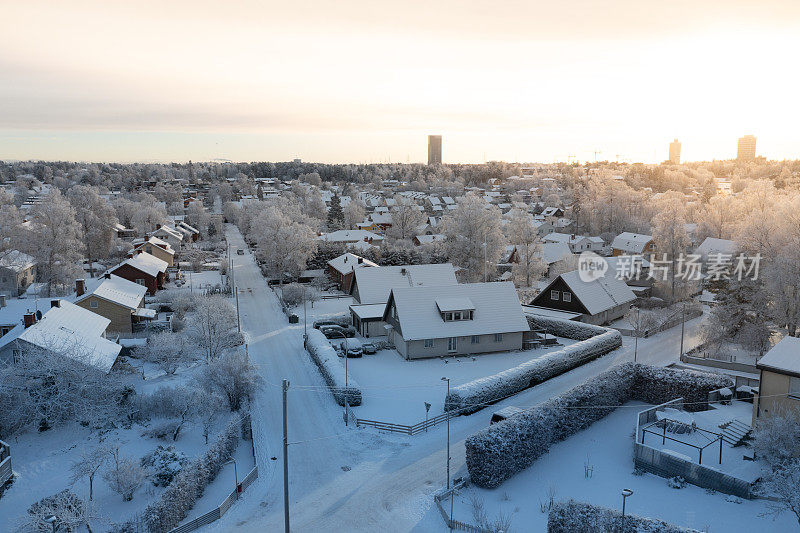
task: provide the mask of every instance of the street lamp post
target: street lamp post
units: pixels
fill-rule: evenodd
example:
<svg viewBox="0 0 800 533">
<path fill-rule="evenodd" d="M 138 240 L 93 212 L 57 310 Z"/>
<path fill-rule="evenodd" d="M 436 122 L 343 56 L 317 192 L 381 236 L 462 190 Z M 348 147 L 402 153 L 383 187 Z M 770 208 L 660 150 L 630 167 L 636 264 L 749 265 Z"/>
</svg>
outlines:
<svg viewBox="0 0 800 533">
<path fill-rule="evenodd" d="M 451 461 L 450 452 L 450 416 L 447 419 L 447 482 L 446 486 L 449 491 L 450 488 L 450 459 Z M 446 377 L 442 377 L 441 380 L 447 382 L 447 394 L 449 397 L 450 387 L 450 379 Z"/>
<path fill-rule="evenodd" d="M 636 319 L 636 330 L 635 343 L 634 362 L 637 362 L 638 346 L 638 340 L 640 332 L 641 327 L 640 316 L 640 309 L 638 306 L 636 309 L 637 314 Z"/>
<path fill-rule="evenodd" d="M 334 330 L 334 333 L 338 333 L 343 338 L 344 342 L 345 375 L 344 407 L 344 418 L 346 426 L 350 425 L 349 424 L 347 409 L 348 409 L 348 367 L 348 349 L 347 338 L 343 332 L 339 332 Z"/>
<path fill-rule="evenodd" d="M 682 308 L 681 336 L 680 349 L 680 356 L 682 356 L 684 352 L 684 342 L 685 320 L 685 311 L 686 305 L 684 301 Z"/>
<path fill-rule="evenodd" d="M 235 481 L 235 486 L 237 497 L 238 500 L 239 489 L 238 476 L 237 464 L 235 458 L 232 458 L 222 464 L 226 465 L 227 464 L 233 463 L 234 467 Z"/>
<path fill-rule="evenodd" d="M 621 494 L 623 498 L 622 513 L 623 529 L 624 527 L 625 513 L 626 501 L 627 497 L 633 495 L 633 491 L 630 489 L 625 489 L 621 490 Z"/>
</svg>

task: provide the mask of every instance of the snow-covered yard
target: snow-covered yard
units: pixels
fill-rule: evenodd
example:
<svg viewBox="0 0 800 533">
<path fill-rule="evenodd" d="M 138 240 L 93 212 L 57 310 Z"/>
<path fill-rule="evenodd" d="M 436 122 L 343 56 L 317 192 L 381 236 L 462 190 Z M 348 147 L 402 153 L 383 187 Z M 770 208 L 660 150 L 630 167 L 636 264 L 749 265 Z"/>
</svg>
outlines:
<svg viewBox="0 0 800 533">
<path fill-rule="evenodd" d="M 730 531 L 794 531 L 797 526 L 796 520 L 785 512 L 775 520 L 762 516 L 769 508 L 766 500 L 743 500 L 690 485 L 682 489 L 669 488 L 666 479 L 651 474 L 637 475 L 633 473 L 632 445 L 637 412 L 650 406 L 639 402 L 629 402 L 582 432 L 560 443 L 553 445 L 548 454 L 538 460 L 528 469 L 507 481 L 497 489 L 489 490 L 471 486 L 460 491 L 454 498 L 454 519 L 464 522 L 472 522 L 473 499 L 481 500 L 490 521 L 496 519 L 499 514 L 512 515 L 511 528 L 516 531 L 545 531 L 547 520 L 546 507 L 551 495 L 557 500 L 574 499 L 616 509 L 621 508 L 622 498 L 619 492 L 625 487 L 634 491 L 627 501 L 626 512 L 661 519 L 677 525 L 715 532 Z M 442 503 L 449 512 L 449 501 Z M 586 476 L 587 468 L 591 469 L 591 477 Z"/>
<path fill-rule="evenodd" d="M 425 420 L 425 402 L 432 404 L 429 415 L 433 417 L 442 413 L 448 384 L 441 380 L 442 376 L 450 378 L 452 387 L 486 376 L 494 374 L 562 348 L 563 345 L 545 348 L 457 357 L 436 358 L 407 361 L 392 349 L 379 350 L 377 354 L 348 359 L 348 372 L 359 384 L 362 391 L 362 405 L 353 409 L 357 417 L 367 419 L 410 425 Z M 562 345 L 573 344 L 574 340 L 558 338 Z M 344 365 L 344 358 L 339 359 Z M 343 343 L 337 339 L 336 344 Z M 363 342 L 369 339 L 358 339 Z"/>
<path fill-rule="evenodd" d="M 308 302 L 305 306 L 305 315 L 307 318 L 309 329 L 315 320 L 320 320 L 332 317 L 344 315 L 350 316 L 349 306 L 355 302 L 351 296 L 343 296 L 338 298 L 333 298 L 321 299 L 312 303 Z M 291 307 L 290 312 L 299 316 L 301 326 L 304 318 L 304 310 L 303 305 Z M 340 293 L 334 292 L 324 292 L 320 293 L 324 296 L 332 296 Z"/>
</svg>

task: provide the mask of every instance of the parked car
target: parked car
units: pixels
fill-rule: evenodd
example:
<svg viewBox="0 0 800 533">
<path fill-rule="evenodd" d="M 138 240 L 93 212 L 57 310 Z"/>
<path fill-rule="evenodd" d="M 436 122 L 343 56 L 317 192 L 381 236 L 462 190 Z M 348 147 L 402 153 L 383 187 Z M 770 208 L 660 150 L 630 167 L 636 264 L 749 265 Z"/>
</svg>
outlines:
<svg viewBox="0 0 800 533">
<path fill-rule="evenodd" d="M 377 351 L 377 347 L 374 343 L 368 342 L 362 344 L 362 349 L 364 354 L 375 354 Z"/>
<path fill-rule="evenodd" d="M 500 422 L 524 411 L 517 407 L 511 406 L 507 406 L 493 413 L 490 421 L 490 425 Z"/>
<path fill-rule="evenodd" d="M 346 345 L 347 358 L 362 357 L 363 351 L 361 344 L 358 340 L 354 339 L 347 342 Z M 345 343 L 342 344 L 345 345 Z"/>
<path fill-rule="evenodd" d="M 347 338 L 351 338 L 355 336 L 355 329 L 349 326 L 344 327 L 339 325 L 323 325 L 318 329 L 329 339 L 336 338 L 340 338 L 343 336 Z"/>
<path fill-rule="evenodd" d="M 321 327 L 332 326 L 339 326 L 339 324 L 333 321 L 320 320 L 313 322 L 313 327 L 316 329 L 320 329 Z"/>
<path fill-rule="evenodd" d="M 237 251 L 237 255 L 244 255 L 244 250 L 242 249 L 238 249 Z"/>
</svg>

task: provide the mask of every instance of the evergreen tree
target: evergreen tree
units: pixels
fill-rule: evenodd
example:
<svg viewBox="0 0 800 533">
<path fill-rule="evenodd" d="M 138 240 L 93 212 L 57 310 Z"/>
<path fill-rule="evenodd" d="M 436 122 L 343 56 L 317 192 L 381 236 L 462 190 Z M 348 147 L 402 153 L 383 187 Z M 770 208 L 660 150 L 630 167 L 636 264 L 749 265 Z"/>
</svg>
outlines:
<svg viewBox="0 0 800 533">
<path fill-rule="evenodd" d="M 328 212 L 327 222 L 327 226 L 330 231 L 341 229 L 344 227 L 344 215 L 338 195 L 334 195 L 331 200 L 330 208 Z"/>
</svg>

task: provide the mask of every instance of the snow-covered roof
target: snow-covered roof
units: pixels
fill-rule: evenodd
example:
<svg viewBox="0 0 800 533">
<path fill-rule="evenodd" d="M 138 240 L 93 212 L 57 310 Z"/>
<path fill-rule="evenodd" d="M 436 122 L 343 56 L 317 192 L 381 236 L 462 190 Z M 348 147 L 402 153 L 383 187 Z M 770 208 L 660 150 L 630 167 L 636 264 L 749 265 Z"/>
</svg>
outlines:
<svg viewBox="0 0 800 533">
<path fill-rule="evenodd" d="M 800 377 L 800 338 L 788 336 L 786 336 L 773 347 L 758 361 L 756 367 L 768 370 L 773 370 L 778 372 L 794 374 Z"/>
<path fill-rule="evenodd" d="M 379 265 L 361 257 L 351 253 L 346 253 L 328 261 L 327 264 L 339 272 L 344 274 L 354 270 L 366 267 L 378 267 Z"/>
<path fill-rule="evenodd" d="M 736 250 L 736 243 L 731 240 L 708 237 L 696 248 L 695 252 L 705 258 L 719 254 L 734 254 Z"/>
<path fill-rule="evenodd" d="M 416 237 L 417 241 L 421 244 L 431 244 L 431 243 L 444 241 L 447 237 L 443 234 L 434 234 L 430 235 L 417 235 Z"/>
<path fill-rule="evenodd" d="M 321 235 L 318 239 L 327 242 L 337 242 L 352 243 L 360 241 L 382 241 L 383 237 L 367 230 L 338 230 Z"/>
<path fill-rule="evenodd" d="M 158 275 L 158 273 L 166 272 L 168 266 L 167 262 L 157 258 L 154 256 L 145 252 L 141 252 L 136 254 L 119 265 L 119 266 L 128 265 L 149 275 L 154 277 Z"/>
<path fill-rule="evenodd" d="M 628 232 L 624 232 L 615 237 L 612 243 L 612 248 L 623 251 L 633 253 L 641 253 L 644 251 L 645 247 L 653 238 L 649 235 L 639 234 Z"/>
<path fill-rule="evenodd" d="M 151 234 L 156 234 L 160 233 L 162 234 L 166 234 L 168 238 L 171 237 L 176 239 L 181 242 L 184 236 L 179 232 L 174 229 L 164 226 L 160 227 Z"/>
<path fill-rule="evenodd" d="M 103 337 L 110 320 L 64 300 L 59 300 L 59 305 L 50 308 L 37 323 L 24 330 L 15 338 L 95 367 L 104 372 L 110 371 L 121 349 L 121 346 Z M 14 339 L 8 334 L 0 339 L 0 347 L 5 346 Z"/>
<path fill-rule="evenodd" d="M 584 241 L 590 238 L 582 235 L 578 235 L 555 232 L 547 234 L 541 239 L 545 242 L 562 243 L 573 244 Z"/>
<path fill-rule="evenodd" d="M 549 265 L 572 255 L 572 251 L 570 249 L 568 244 L 561 242 L 544 242 L 541 246 L 541 252 L 540 254 L 544 262 Z"/>
<path fill-rule="evenodd" d="M 486 283 L 461 284 L 441 287 L 412 287 L 396 288 L 392 290 L 392 298 L 396 307 L 402 336 L 406 341 L 448 337 L 479 335 L 528 331 L 529 327 L 513 284 L 509 282 L 492 282 Z M 436 301 L 444 298 L 459 298 L 468 299 L 475 308 L 472 320 L 443 321 Z"/>
<path fill-rule="evenodd" d="M 114 275 L 110 275 L 110 277 L 105 279 L 92 291 L 83 295 L 75 301 L 78 302 L 86 299 L 93 295 L 97 297 L 123 306 L 134 310 L 138 308 L 147 291 L 147 287 Z"/>
<path fill-rule="evenodd" d="M 0 268 L 5 268 L 17 272 L 21 272 L 35 265 L 36 263 L 35 259 L 29 255 L 17 250 L 10 250 L 0 254 Z"/>
<path fill-rule="evenodd" d="M 394 288 L 423 286 L 428 287 L 438 287 L 458 284 L 453 265 L 449 263 L 442 264 L 409 265 L 401 266 L 386 266 L 375 269 L 361 269 L 355 272 L 355 282 L 353 286 L 357 287 L 360 303 L 385 303 L 388 299 L 390 291 Z"/>
<path fill-rule="evenodd" d="M 469 310 L 474 310 L 475 306 L 469 298 L 464 296 L 458 297 L 440 297 L 435 300 L 437 307 L 440 312 L 445 312 Z"/>
<path fill-rule="evenodd" d="M 589 312 L 594 315 L 617 306 L 634 301 L 636 296 L 623 280 L 617 279 L 616 273 L 608 271 L 606 275 L 589 282 L 581 280 L 578 271 L 574 270 L 563 274 L 560 277 Z"/>
<path fill-rule="evenodd" d="M 200 232 L 199 230 L 190 225 L 183 221 L 182 221 L 177 224 L 180 228 L 181 228 L 185 229 L 194 234 L 199 234 Z"/>
<path fill-rule="evenodd" d="M 351 305 L 350 309 L 355 315 L 361 319 L 382 319 L 385 308 L 385 302 L 382 303 L 356 305 Z"/>
</svg>

